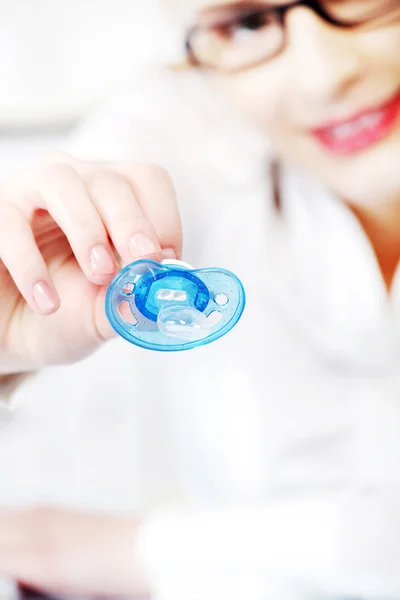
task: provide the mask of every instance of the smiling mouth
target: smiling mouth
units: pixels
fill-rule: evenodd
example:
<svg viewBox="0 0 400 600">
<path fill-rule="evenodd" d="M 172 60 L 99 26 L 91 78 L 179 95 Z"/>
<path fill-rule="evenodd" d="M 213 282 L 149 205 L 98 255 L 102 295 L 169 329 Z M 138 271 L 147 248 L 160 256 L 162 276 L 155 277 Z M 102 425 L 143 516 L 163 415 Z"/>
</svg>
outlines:
<svg viewBox="0 0 400 600">
<path fill-rule="evenodd" d="M 399 92 L 387 102 L 374 109 L 365 111 L 347 120 L 333 122 L 325 126 L 312 129 L 311 133 L 316 140 L 326 149 L 332 153 L 341 155 L 350 154 L 363 150 L 380 140 L 391 132 L 400 115 L 400 92 Z"/>
</svg>

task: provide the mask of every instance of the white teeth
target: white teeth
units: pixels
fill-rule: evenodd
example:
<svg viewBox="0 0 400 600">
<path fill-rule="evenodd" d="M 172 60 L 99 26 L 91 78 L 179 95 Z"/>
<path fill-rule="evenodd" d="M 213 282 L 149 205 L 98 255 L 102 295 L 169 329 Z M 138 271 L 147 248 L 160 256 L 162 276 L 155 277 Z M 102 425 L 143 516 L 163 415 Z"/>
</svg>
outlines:
<svg viewBox="0 0 400 600">
<path fill-rule="evenodd" d="M 382 118 L 382 113 L 377 111 L 364 115 L 358 119 L 346 124 L 340 125 L 331 129 L 331 133 L 334 138 L 339 139 L 343 139 L 359 133 L 365 130 L 370 129 L 378 125 Z"/>
<path fill-rule="evenodd" d="M 340 138 L 344 138 L 356 133 L 360 130 L 360 126 L 358 122 L 353 122 L 355 123 L 350 123 L 342 125 L 332 128 L 332 132 L 335 137 Z"/>
<path fill-rule="evenodd" d="M 361 117 L 360 121 L 363 126 L 364 127 L 368 128 L 375 127 L 381 121 L 382 115 L 381 113 L 377 112 L 373 113 L 371 113 L 362 117 Z"/>
</svg>

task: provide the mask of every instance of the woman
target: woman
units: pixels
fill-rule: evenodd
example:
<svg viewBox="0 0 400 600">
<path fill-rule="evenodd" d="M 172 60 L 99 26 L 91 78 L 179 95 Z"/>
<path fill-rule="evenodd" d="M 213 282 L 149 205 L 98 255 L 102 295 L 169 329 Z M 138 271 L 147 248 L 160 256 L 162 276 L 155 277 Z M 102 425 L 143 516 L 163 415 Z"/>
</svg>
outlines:
<svg viewBox="0 0 400 600">
<path fill-rule="evenodd" d="M 16 402 L 30 396 L 21 414 L 48 415 L 47 398 L 53 397 L 52 428 L 44 438 L 23 438 L 31 450 L 29 472 L 42 475 L 40 496 L 32 500 L 134 512 L 134 517 L 46 511 L 5 511 L 1 517 L 0 571 L 34 586 L 81 593 L 152 594 L 161 598 L 326 598 L 330 597 L 399 598 L 399 513 L 399 296 L 400 214 L 400 6 L 398 0 L 279 2 L 226 2 L 178 3 L 187 24 L 187 59 L 194 69 L 167 75 L 94 116 L 74 138 L 70 155 L 62 155 L 2 183 L 0 209 L 1 303 L 1 370 Z M 243 280 L 249 298 L 246 314 L 231 335 L 198 351 L 168 356 L 142 352 L 120 341 L 101 344 L 112 336 L 103 311 L 104 292 L 117 268 L 113 247 L 125 263 L 145 256 L 181 258 L 181 222 L 184 236 L 184 259 L 197 266 L 218 265 L 233 269 Z M 27 483 L 12 483 L 12 475 L 27 466 L 14 461 L 17 430 L 3 430 L 3 506 L 23 491 L 31 501 L 34 494 Z M 42 370 L 22 383 L 11 375 Z"/>
</svg>

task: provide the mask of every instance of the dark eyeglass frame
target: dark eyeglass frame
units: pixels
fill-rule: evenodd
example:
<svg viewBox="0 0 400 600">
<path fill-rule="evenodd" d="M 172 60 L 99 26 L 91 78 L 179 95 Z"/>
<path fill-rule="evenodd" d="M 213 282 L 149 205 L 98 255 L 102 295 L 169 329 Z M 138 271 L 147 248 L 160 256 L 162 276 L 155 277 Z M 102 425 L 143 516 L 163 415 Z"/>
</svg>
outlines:
<svg viewBox="0 0 400 600">
<path fill-rule="evenodd" d="M 287 47 L 287 34 L 285 24 L 285 19 L 288 12 L 298 7 L 305 7 L 310 9 L 328 24 L 337 28 L 344 29 L 354 29 L 365 26 L 377 20 L 384 19 L 388 15 L 375 14 L 358 21 L 343 21 L 332 16 L 324 7 L 319 0 L 296 0 L 287 4 L 278 6 L 267 5 L 262 2 L 253 1 L 232 5 L 233 16 L 231 20 L 233 25 L 235 21 L 234 15 L 249 12 L 250 17 L 256 10 L 259 15 L 272 15 L 275 21 L 281 25 L 283 33 L 281 45 L 273 54 L 242 66 L 235 68 L 226 68 L 204 63 L 196 57 L 193 47 L 193 38 L 199 31 L 212 29 L 212 27 L 197 25 L 191 27 L 186 37 L 185 45 L 187 60 L 191 66 L 200 67 L 234 74 L 252 69 L 273 59 L 279 55 Z M 392 12 L 399 8 L 399 17 L 400 11 L 399 0 L 393 0 L 393 9 L 388 9 Z M 202 13 L 207 15 L 207 9 Z"/>
</svg>

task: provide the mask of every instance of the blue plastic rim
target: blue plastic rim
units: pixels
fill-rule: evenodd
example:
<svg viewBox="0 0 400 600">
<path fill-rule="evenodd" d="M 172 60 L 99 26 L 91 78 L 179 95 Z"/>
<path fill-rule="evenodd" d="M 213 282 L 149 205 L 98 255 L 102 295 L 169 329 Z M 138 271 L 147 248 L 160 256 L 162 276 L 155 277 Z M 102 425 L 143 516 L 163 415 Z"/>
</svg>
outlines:
<svg viewBox="0 0 400 600">
<path fill-rule="evenodd" d="M 105 302 L 106 315 L 113 329 L 125 340 L 142 348 L 158 351 L 180 351 L 187 350 L 213 342 L 225 335 L 236 325 L 243 313 L 246 301 L 243 285 L 236 275 L 226 269 L 192 269 L 182 263 L 163 264 L 150 260 L 140 260 L 125 267 L 114 279 L 108 289 Z M 166 329 L 160 325 L 160 317 L 164 315 L 163 319 L 167 324 Z M 168 330 L 169 314 L 172 319 L 172 327 Z M 192 339 L 187 339 L 188 330 Z M 169 330 L 175 332 L 170 335 Z M 189 329 L 193 325 L 194 329 Z"/>
</svg>

